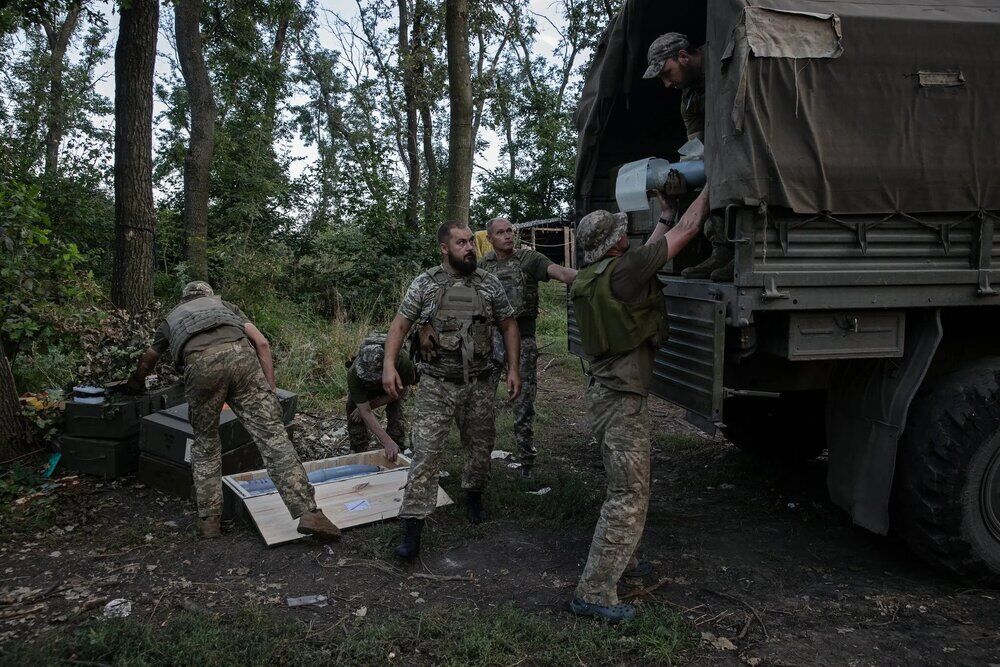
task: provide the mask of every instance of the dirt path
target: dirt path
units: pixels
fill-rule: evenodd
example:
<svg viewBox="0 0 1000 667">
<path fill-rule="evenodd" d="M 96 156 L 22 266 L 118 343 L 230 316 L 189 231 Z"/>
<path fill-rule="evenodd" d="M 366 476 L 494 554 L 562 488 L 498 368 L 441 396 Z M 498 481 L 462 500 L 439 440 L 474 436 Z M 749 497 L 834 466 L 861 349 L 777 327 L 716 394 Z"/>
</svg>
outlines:
<svg viewBox="0 0 1000 667">
<path fill-rule="evenodd" d="M 430 524 L 422 563 L 402 569 L 387 555 L 398 528 L 394 522 L 346 532 L 343 542 L 327 547 L 306 542 L 267 550 L 250 528 L 235 525 L 223 539 L 203 543 L 192 536 L 193 507 L 131 482 L 106 485 L 85 484 L 74 496 L 61 499 L 54 528 L 13 540 L 0 536 L 0 641 L 9 646 L 73 628 L 100 613 L 108 599 L 129 599 L 134 617 L 161 624 L 180 608 L 225 610 L 256 602 L 319 627 L 359 618 L 418 618 L 427 609 L 461 605 L 482 609 L 509 603 L 568 625 L 578 623 L 565 610 L 586 554 L 603 483 L 598 452 L 588 446 L 582 411 L 583 380 L 570 363 L 559 363 L 541 377 L 539 433 L 543 453 L 538 485 L 574 479 L 579 483 L 579 500 L 554 490 L 540 501 L 549 518 L 532 517 L 530 509 L 503 510 L 519 489 L 515 471 L 497 466 L 495 491 L 489 500 L 495 520 L 474 529 L 467 525 L 458 506 L 438 513 Z M 683 613 L 696 640 L 683 656 L 690 663 L 771 665 L 1000 664 L 1000 591 L 972 590 L 928 569 L 895 542 L 857 530 L 825 499 L 823 462 L 783 469 L 750 459 L 721 440 L 711 441 L 684 424 L 676 410 L 658 400 L 650 401 L 657 430 L 652 504 L 643 550 L 658 566 L 657 578 L 636 585 L 656 588 L 638 597 L 642 605 L 664 604 Z M 326 606 L 285 609 L 287 597 L 326 595 Z M 457 496 L 458 460 L 454 459 L 444 488 Z M 506 432 L 497 447 L 513 449 Z M 509 414 L 499 422 L 507 432 Z"/>
</svg>

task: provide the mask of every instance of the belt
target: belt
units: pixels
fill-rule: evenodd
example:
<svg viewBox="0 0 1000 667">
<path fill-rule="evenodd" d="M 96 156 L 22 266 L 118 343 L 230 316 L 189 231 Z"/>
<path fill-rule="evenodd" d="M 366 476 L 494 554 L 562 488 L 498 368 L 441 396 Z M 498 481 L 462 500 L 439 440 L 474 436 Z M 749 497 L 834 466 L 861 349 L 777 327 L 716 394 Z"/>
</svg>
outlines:
<svg viewBox="0 0 1000 667">
<path fill-rule="evenodd" d="M 439 380 L 453 384 L 463 385 L 467 383 L 462 376 L 455 377 L 443 376 L 438 376 L 424 371 L 424 374 Z M 470 384 L 477 381 L 490 378 L 493 372 L 491 369 L 487 369 L 476 375 L 471 375 L 469 381 Z"/>
</svg>

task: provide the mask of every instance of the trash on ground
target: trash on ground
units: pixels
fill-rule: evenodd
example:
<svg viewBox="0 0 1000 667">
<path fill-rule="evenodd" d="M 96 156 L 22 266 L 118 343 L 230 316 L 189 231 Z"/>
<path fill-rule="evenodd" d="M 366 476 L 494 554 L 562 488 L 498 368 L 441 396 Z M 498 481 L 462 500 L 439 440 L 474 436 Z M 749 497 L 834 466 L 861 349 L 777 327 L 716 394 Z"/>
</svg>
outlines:
<svg viewBox="0 0 1000 667">
<path fill-rule="evenodd" d="M 321 607 L 327 606 L 327 597 L 323 595 L 306 595 L 308 596 L 292 597 L 288 597 L 286 601 L 288 608 L 303 606 L 314 605 Z"/>
<path fill-rule="evenodd" d="M 105 618 L 125 618 L 131 615 L 132 609 L 132 604 L 128 599 L 118 598 L 110 601 L 105 605 L 103 613 Z"/>
<path fill-rule="evenodd" d="M 539 489 L 535 491 L 527 491 L 526 493 L 533 495 L 537 495 L 539 496 L 544 495 L 550 492 L 551 488 L 546 486 Z"/>
<path fill-rule="evenodd" d="M 491 460 L 504 460 L 513 455 L 509 452 L 502 450 L 493 450 L 491 453 Z"/>
<path fill-rule="evenodd" d="M 512 462 L 508 463 L 507 467 L 510 469 L 517 469 L 522 467 L 522 463 Z"/>
</svg>

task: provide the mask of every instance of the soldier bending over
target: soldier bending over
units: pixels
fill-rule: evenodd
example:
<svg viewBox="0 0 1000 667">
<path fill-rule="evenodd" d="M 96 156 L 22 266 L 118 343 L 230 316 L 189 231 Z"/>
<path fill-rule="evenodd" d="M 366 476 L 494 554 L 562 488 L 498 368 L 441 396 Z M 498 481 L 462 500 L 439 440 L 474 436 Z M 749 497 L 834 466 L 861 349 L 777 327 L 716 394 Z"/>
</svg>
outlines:
<svg viewBox="0 0 1000 667">
<path fill-rule="evenodd" d="M 170 312 L 156 332 L 152 346 L 141 355 L 136 370 L 128 381 L 129 390 L 138 392 L 162 355 L 168 352 L 180 371 L 183 367 L 185 391 L 194 438 L 191 455 L 200 534 L 206 538 L 219 537 L 223 502 L 221 476 L 222 454 L 218 431 L 220 413 L 224 404 L 229 404 L 259 449 L 270 476 L 293 518 L 299 518 L 298 532 L 328 539 L 339 539 L 340 531 L 315 505 L 313 490 L 283 426 L 281 409 L 276 394 L 272 359 L 268 341 L 237 307 L 214 295 L 211 287 L 206 282 L 196 281 L 184 286 L 180 304 Z"/>
</svg>

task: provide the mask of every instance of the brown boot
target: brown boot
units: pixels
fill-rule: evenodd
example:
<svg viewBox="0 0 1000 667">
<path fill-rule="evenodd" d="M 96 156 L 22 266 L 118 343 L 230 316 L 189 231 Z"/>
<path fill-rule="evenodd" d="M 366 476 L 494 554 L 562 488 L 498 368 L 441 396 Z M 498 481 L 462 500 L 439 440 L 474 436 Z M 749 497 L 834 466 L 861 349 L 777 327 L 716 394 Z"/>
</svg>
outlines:
<svg viewBox="0 0 1000 667">
<path fill-rule="evenodd" d="M 711 272 L 710 279 L 714 282 L 734 282 L 734 260 L 731 259 L 728 264 Z"/>
<path fill-rule="evenodd" d="M 198 519 L 198 530 L 201 537 L 205 539 L 212 539 L 221 537 L 221 521 L 219 516 L 211 516 Z"/>
<path fill-rule="evenodd" d="M 734 254 L 732 246 L 726 242 L 719 244 L 713 244 L 713 249 L 711 255 L 706 260 L 695 266 L 684 269 L 681 273 L 682 277 L 692 279 L 703 279 L 711 277 L 714 272 L 727 266 L 731 267 L 734 259 Z"/>
<path fill-rule="evenodd" d="M 339 528 L 330 521 L 321 509 L 315 509 L 302 515 L 299 520 L 297 531 L 300 533 L 314 536 L 315 538 L 332 541 L 339 540 L 341 533 Z"/>
</svg>

